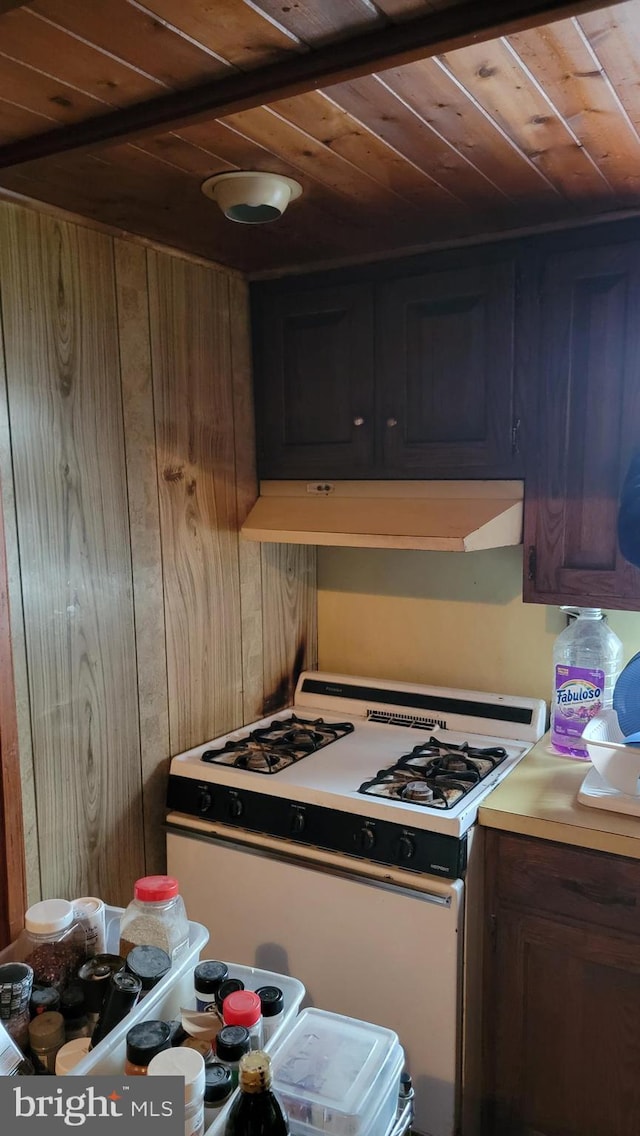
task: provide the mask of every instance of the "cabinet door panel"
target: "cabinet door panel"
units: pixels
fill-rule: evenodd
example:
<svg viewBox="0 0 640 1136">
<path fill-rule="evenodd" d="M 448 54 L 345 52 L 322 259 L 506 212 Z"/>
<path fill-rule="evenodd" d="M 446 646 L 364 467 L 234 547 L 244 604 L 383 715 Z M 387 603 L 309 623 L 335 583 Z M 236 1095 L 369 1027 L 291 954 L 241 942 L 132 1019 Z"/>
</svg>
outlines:
<svg viewBox="0 0 640 1136">
<path fill-rule="evenodd" d="M 341 473 L 355 476 L 372 462 L 373 412 L 373 352 L 372 293 L 367 285 L 351 285 L 297 293 L 266 295 L 259 305 L 255 358 L 261 443 L 260 474 L 264 477 L 324 477 Z"/>
<path fill-rule="evenodd" d="M 541 391 L 539 460 L 525 513 L 525 542 L 530 551 L 524 598 L 553 604 L 587 599 L 611 607 L 637 606 L 640 601 L 640 572 L 626 563 L 618 551 L 616 526 L 619 492 L 633 450 L 640 442 L 640 249 L 638 245 L 625 245 L 557 255 L 548 260 L 543 278 L 541 320 Z"/>
<path fill-rule="evenodd" d="M 517 910 L 502 907 L 498 910 L 495 954 L 492 963 L 496 978 L 490 1010 L 495 1032 L 485 1047 L 492 1089 L 483 1131 L 490 1136 L 612 1136 L 636 1136 L 640 1128 L 640 1080 L 637 1076 L 637 1055 L 640 1050 L 640 940 L 585 926 L 565 925 Z"/>
<path fill-rule="evenodd" d="M 380 403 L 381 450 L 385 466 L 427 476 L 448 477 L 516 473 L 512 452 L 513 403 L 514 267 L 510 262 L 447 270 L 394 281 L 380 287 L 377 315 Z"/>
</svg>

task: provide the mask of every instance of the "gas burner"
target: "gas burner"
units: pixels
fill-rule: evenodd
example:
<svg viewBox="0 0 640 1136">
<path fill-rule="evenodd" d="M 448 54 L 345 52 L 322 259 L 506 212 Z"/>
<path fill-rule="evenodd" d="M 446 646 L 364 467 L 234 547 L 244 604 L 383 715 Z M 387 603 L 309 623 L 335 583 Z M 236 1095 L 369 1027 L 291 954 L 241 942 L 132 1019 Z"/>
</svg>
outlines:
<svg viewBox="0 0 640 1136">
<path fill-rule="evenodd" d="M 464 743 L 457 745 L 432 737 L 428 743 L 417 746 L 391 766 L 378 772 L 376 777 L 363 783 L 357 792 L 380 797 L 405 801 L 412 804 L 435 809 L 450 809 L 507 757 L 507 751 L 500 746 L 483 748 Z"/>
<path fill-rule="evenodd" d="M 208 749 L 202 755 L 201 760 L 205 762 L 223 764 L 255 772 L 270 774 L 276 773 L 353 731 L 353 723 L 327 723 L 323 719 L 305 720 L 293 714 L 285 719 L 274 719 L 268 726 L 256 728 L 245 736 L 229 740 L 219 749 Z"/>
</svg>

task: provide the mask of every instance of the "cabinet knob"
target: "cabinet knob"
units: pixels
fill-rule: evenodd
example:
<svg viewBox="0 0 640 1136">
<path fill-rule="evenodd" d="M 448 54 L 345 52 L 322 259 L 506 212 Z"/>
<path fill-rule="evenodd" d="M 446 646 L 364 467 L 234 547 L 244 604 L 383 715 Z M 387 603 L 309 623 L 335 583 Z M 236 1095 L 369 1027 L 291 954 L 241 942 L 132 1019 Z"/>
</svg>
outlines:
<svg viewBox="0 0 640 1136">
<path fill-rule="evenodd" d="M 353 420 L 353 425 L 356 427 L 360 427 L 364 425 L 364 418 L 360 416 L 356 416 Z"/>
<path fill-rule="evenodd" d="M 394 417 L 390 417 L 386 419 L 386 424 L 388 428 L 393 428 L 397 426 L 399 421 Z"/>
</svg>

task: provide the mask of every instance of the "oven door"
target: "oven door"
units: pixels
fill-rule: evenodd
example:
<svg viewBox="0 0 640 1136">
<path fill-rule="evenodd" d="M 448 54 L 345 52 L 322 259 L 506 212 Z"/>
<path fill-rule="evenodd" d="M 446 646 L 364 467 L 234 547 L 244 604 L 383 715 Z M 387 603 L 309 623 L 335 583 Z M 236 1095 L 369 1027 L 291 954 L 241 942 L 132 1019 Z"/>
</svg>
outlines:
<svg viewBox="0 0 640 1136">
<path fill-rule="evenodd" d="M 190 919 L 201 922 L 209 929 L 211 957 L 295 976 L 307 987 L 306 1004 L 382 1025 L 397 1031 L 415 1087 L 415 1131 L 432 1136 L 452 1136 L 456 1129 L 460 1075 L 461 976 L 463 881 L 445 881 L 372 867 L 370 877 L 361 874 L 359 861 L 318 853 L 315 860 L 298 856 L 299 848 L 283 853 L 284 842 L 232 833 L 232 839 L 223 839 L 220 828 L 213 834 L 169 828 L 167 837 L 168 873 L 178 878 Z"/>
</svg>

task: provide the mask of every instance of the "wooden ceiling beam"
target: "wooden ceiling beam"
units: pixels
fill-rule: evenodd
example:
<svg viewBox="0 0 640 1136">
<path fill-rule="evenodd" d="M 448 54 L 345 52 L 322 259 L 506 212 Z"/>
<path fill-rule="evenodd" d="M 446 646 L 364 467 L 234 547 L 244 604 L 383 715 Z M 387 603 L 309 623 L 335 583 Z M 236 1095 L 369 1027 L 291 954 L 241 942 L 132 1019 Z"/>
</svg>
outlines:
<svg viewBox="0 0 640 1136">
<path fill-rule="evenodd" d="M 6 168 L 65 152 L 107 145 L 224 116 L 380 71 L 513 33 L 615 4 L 619 0 L 482 0 L 466 0 L 462 4 L 406 22 L 362 35 L 262 68 L 159 97 L 112 112 L 0 146 L 0 168 Z"/>
<path fill-rule="evenodd" d="M 0 0 L 0 16 L 12 10 L 26 6 L 29 0 Z"/>
</svg>

